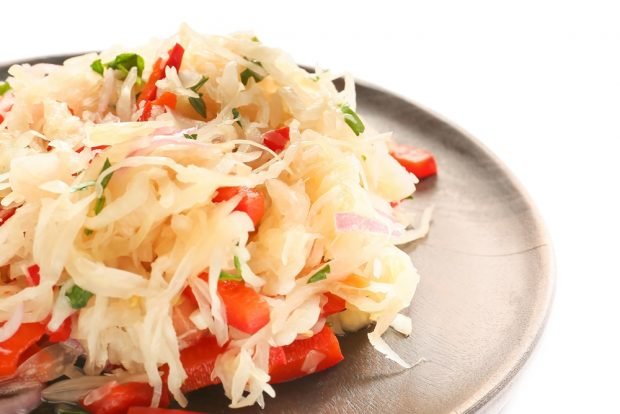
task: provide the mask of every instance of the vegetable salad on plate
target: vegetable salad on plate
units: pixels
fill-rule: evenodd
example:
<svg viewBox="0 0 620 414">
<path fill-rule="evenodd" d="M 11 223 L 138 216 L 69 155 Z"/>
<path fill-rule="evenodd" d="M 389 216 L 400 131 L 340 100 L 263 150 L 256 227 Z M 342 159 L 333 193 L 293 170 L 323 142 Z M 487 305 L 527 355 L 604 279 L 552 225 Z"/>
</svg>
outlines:
<svg viewBox="0 0 620 414">
<path fill-rule="evenodd" d="M 117 48 L 70 58 L 62 64 L 13 65 L 0 90 L 0 406 L 7 412 L 29 412 L 45 401 L 94 413 L 145 413 L 173 402 L 186 406 L 186 393 L 220 383 L 233 408 L 265 403 L 265 395 L 275 397 L 273 385 L 328 369 L 344 359 L 336 335 L 370 326 L 367 338 L 376 350 L 404 367 L 409 367 L 381 337 L 391 327 L 408 336 L 412 322 L 399 312 L 410 305 L 419 277 L 408 255 L 397 247 L 422 237 L 429 231 L 430 210 L 415 214 L 411 199 L 417 180 L 437 173 L 432 153 L 393 142 L 391 133 L 374 130 L 357 111 L 353 78 L 344 74 L 344 89 L 339 91 L 332 81 L 339 76 L 319 69 L 310 74 L 280 50 L 265 45 L 254 35 L 204 36 L 184 25 L 175 37 L 136 48 Z"/>
</svg>

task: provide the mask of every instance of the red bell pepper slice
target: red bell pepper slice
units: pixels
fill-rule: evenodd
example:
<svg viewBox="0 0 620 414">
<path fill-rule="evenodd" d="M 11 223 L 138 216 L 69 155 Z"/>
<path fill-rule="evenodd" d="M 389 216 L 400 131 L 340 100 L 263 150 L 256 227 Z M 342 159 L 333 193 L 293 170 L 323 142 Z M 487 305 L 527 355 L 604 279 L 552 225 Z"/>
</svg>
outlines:
<svg viewBox="0 0 620 414">
<path fill-rule="evenodd" d="M 434 156 L 428 151 L 403 144 L 392 143 L 390 146 L 390 155 L 394 158 L 408 171 L 420 179 L 422 179 L 437 174 L 437 165 Z"/>
<path fill-rule="evenodd" d="M 174 93 L 170 92 L 164 92 L 162 95 L 153 101 L 153 105 L 156 105 L 168 107 L 172 109 L 176 109 L 177 97 Z"/>
<path fill-rule="evenodd" d="M 336 313 L 343 312 L 346 308 L 346 301 L 338 296 L 329 292 L 325 293 L 325 295 L 327 297 L 327 301 L 322 309 L 321 316 L 326 317 Z"/>
<path fill-rule="evenodd" d="M 184 48 L 179 44 L 177 43 L 168 51 L 168 58 L 165 63 L 162 58 L 158 58 L 156 62 L 154 63 L 152 71 L 143 89 L 138 97 L 137 102 L 138 103 L 142 101 L 151 101 L 155 99 L 157 91 L 156 82 L 165 77 L 165 68 L 169 66 L 176 68 L 178 73 L 181 64 L 184 52 Z"/>
<path fill-rule="evenodd" d="M 270 310 L 268 305 L 264 299 L 254 290 L 241 281 L 219 281 L 218 286 L 218 293 L 222 300 L 225 306 L 228 324 L 248 334 L 254 334 L 268 323 L 270 318 Z"/>
<path fill-rule="evenodd" d="M 215 337 L 214 336 L 204 337 L 194 345 L 180 351 L 180 358 L 183 366 L 188 376 L 182 387 L 182 392 L 189 392 L 211 385 L 219 383 L 219 379 L 212 380 L 211 375 L 213 371 L 217 357 L 225 350 L 218 345 Z"/>
<path fill-rule="evenodd" d="M 10 218 L 15 214 L 17 208 L 16 207 L 8 208 L 0 207 L 0 226 L 3 224 Z"/>
<path fill-rule="evenodd" d="M 30 266 L 27 269 L 26 277 L 28 286 L 32 287 L 34 286 L 38 286 L 40 283 L 40 270 L 39 265 L 35 264 Z"/>
<path fill-rule="evenodd" d="M 298 340 L 289 345 L 278 348 L 273 348 L 270 352 L 270 373 L 271 379 L 270 383 L 274 384 L 293 380 L 311 374 L 302 370 L 306 357 L 310 351 L 317 351 L 323 354 L 324 358 L 319 362 L 314 372 L 322 371 L 331 367 L 341 362 L 344 358 L 341 352 L 338 340 L 327 324 L 322 331 L 307 339 Z"/>
<path fill-rule="evenodd" d="M 56 331 L 52 331 L 46 328 L 46 332 L 48 336 L 49 341 L 54 343 L 63 342 L 69 339 L 72 331 L 72 324 L 73 320 L 72 316 L 67 317 Z"/>
<path fill-rule="evenodd" d="M 149 407 L 153 396 L 153 389 L 148 383 L 132 382 L 110 386 L 104 396 L 91 404 L 85 406 L 83 398 L 79 404 L 91 414 L 126 414 L 130 407 Z M 169 405 L 169 394 L 163 391 L 159 406 L 166 407 Z"/>
<path fill-rule="evenodd" d="M 132 407 L 128 410 L 127 414 L 207 414 L 205 413 L 200 413 L 192 411 L 185 410 L 165 409 L 161 408 L 141 407 Z"/>
<path fill-rule="evenodd" d="M 45 333 L 45 327 L 40 323 L 23 323 L 12 337 L 5 341 L 0 343 L 0 378 L 14 374 L 17 369 L 22 354 L 26 353 L 30 347 L 37 343 Z"/>
<path fill-rule="evenodd" d="M 139 122 L 143 122 L 147 121 L 151 117 L 153 102 L 149 100 L 145 102 L 142 113 L 138 119 Z"/>
<path fill-rule="evenodd" d="M 257 227 L 264 214 L 265 208 L 265 198 L 262 193 L 253 189 L 245 187 L 220 187 L 213 198 L 213 202 L 222 202 L 230 199 L 238 194 L 242 194 L 242 198 L 235 208 L 235 211 L 245 212 L 253 221 L 255 228 Z"/>
<path fill-rule="evenodd" d="M 273 151 L 277 153 L 283 150 L 288 144 L 290 140 L 290 132 L 289 127 L 284 127 L 279 129 L 266 132 L 262 135 L 264 145 Z"/>
</svg>

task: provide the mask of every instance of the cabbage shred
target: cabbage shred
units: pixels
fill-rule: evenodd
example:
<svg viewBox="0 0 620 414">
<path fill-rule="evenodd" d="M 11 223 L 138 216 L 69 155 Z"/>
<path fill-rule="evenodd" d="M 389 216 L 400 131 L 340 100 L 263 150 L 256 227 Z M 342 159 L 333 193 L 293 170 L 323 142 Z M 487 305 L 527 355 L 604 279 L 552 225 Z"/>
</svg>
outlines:
<svg viewBox="0 0 620 414">
<path fill-rule="evenodd" d="M 6 321 L 23 305 L 25 322 L 41 321 L 51 314 L 55 327 L 74 311 L 79 315 L 71 336 L 82 344 L 87 354 L 86 372 L 97 375 L 108 364 L 115 364 L 134 374 L 145 373 L 158 398 L 162 388 L 159 367 L 169 365 L 168 386 L 181 405 L 187 401 L 180 390 L 186 375 L 179 357 L 181 344 L 173 326 L 173 309 L 184 289 L 192 287 L 200 306 L 191 319 L 198 329 L 211 331 L 221 345 L 229 343 L 227 350 L 217 361 L 214 373 L 221 381 L 233 408 L 264 403 L 264 394 L 274 396 L 267 371 L 269 347 L 287 345 L 320 323 L 320 296 L 329 291 L 347 300 L 347 310 L 330 318 L 333 325 L 347 331 L 375 324 L 368 338 L 378 350 L 407 367 L 380 337 L 412 299 L 419 277 L 409 257 L 395 245 L 421 236 L 389 205 L 413 195 L 417 181 L 387 153 L 391 134 L 377 132 L 355 112 L 355 88 L 348 74 L 344 91 L 336 91 L 331 73 L 309 74 L 280 50 L 266 46 L 251 35 L 203 36 L 184 26 L 174 38 L 153 42 L 130 53 L 117 49 L 70 58 L 62 64 L 12 65 L 7 85 L 2 83 L 1 108 L 11 105 L 0 125 L 0 195 L 3 208 L 18 207 L 13 217 L 0 226 L 0 321 Z M 271 322 L 252 336 L 229 329 L 216 286 L 221 278 L 241 280 L 268 299 Z M 176 41 L 186 49 L 179 72 L 167 67 L 165 77 L 157 82 L 158 96 L 168 91 L 178 97 L 175 110 L 154 106 L 149 120 L 138 123 L 144 104 L 136 104 L 136 96 L 154 64 Z M 268 207 L 256 229 L 247 214 L 234 210 L 239 198 L 213 203 L 218 187 L 250 187 L 265 193 Z M 347 213 L 399 232 L 336 228 L 335 219 L 337 213 Z M 263 144 L 262 133 L 285 126 L 290 128 L 290 143 L 281 153 L 273 152 Z M 41 278 L 38 286 L 27 286 L 23 268 L 39 264 Z M 316 355 L 307 363 L 309 373 L 320 359 Z M 408 326 L 399 315 L 397 326 Z M 351 276 L 365 283 L 351 283 Z M 208 281 L 198 277 L 207 271 Z"/>
</svg>

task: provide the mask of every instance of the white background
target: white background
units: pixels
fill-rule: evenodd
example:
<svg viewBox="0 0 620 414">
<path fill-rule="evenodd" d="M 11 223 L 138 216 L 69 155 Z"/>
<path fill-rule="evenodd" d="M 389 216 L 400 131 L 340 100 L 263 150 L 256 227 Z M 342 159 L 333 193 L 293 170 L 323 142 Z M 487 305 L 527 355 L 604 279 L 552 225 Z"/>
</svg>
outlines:
<svg viewBox="0 0 620 414">
<path fill-rule="evenodd" d="M 22 0 L 2 3 L 0 62 L 35 56 L 101 49 L 116 43 L 138 44 L 152 37 L 168 37 L 184 20 L 202 32 L 219 33 L 253 29 L 263 42 L 284 48 L 301 63 L 316 64 L 336 70 L 348 69 L 356 76 L 402 94 L 441 114 L 478 137 L 508 165 L 532 195 L 548 225 L 555 244 L 558 266 L 557 288 L 553 311 L 543 340 L 512 395 L 504 413 L 612 412 L 617 409 L 619 356 L 620 274 L 618 270 L 620 217 L 620 126 L 620 11 L 611 2 L 532 1 L 508 2 L 458 1 L 454 2 L 328 1 L 289 2 L 249 1 L 158 1 L 34 2 Z"/>
</svg>

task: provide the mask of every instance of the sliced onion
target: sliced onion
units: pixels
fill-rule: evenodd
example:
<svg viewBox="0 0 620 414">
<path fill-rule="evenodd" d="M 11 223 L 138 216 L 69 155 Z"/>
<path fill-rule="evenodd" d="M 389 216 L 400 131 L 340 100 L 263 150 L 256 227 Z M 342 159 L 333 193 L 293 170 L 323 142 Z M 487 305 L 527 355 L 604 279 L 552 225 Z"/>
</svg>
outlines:
<svg viewBox="0 0 620 414">
<path fill-rule="evenodd" d="M 69 403 L 78 401 L 94 390 L 96 390 L 105 385 L 114 381 L 114 377 L 108 376 L 86 376 L 78 378 L 61 381 L 56 383 L 43 390 L 42 396 L 45 401 L 52 402 L 65 402 Z"/>
<path fill-rule="evenodd" d="M 37 382 L 31 381 L 24 381 L 16 379 L 10 379 L 0 383 L 0 398 L 13 395 L 23 391 L 39 387 L 41 384 Z"/>
<path fill-rule="evenodd" d="M 24 314 L 24 307 L 23 303 L 20 303 L 15 310 L 8 320 L 0 329 L 0 343 L 5 341 L 11 338 L 17 331 L 21 325 L 23 320 Z"/>
<path fill-rule="evenodd" d="M 8 414 L 27 414 L 34 410 L 42 403 L 41 394 L 42 387 L 39 384 L 39 386 L 6 398 L 1 398 L 0 401 L 1 412 Z"/>
<path fill-rule="evenodd" d="M 335 218 L 336 230 L 340 232 L 362 232 L 394 236 L 399 236 L 403 231 L 401 227 L 392 222 L 388 223 L 375 219 L 360 215 L 356 213 L 348 212 L 341 213 L 336 213 Z"/>
</svg>

